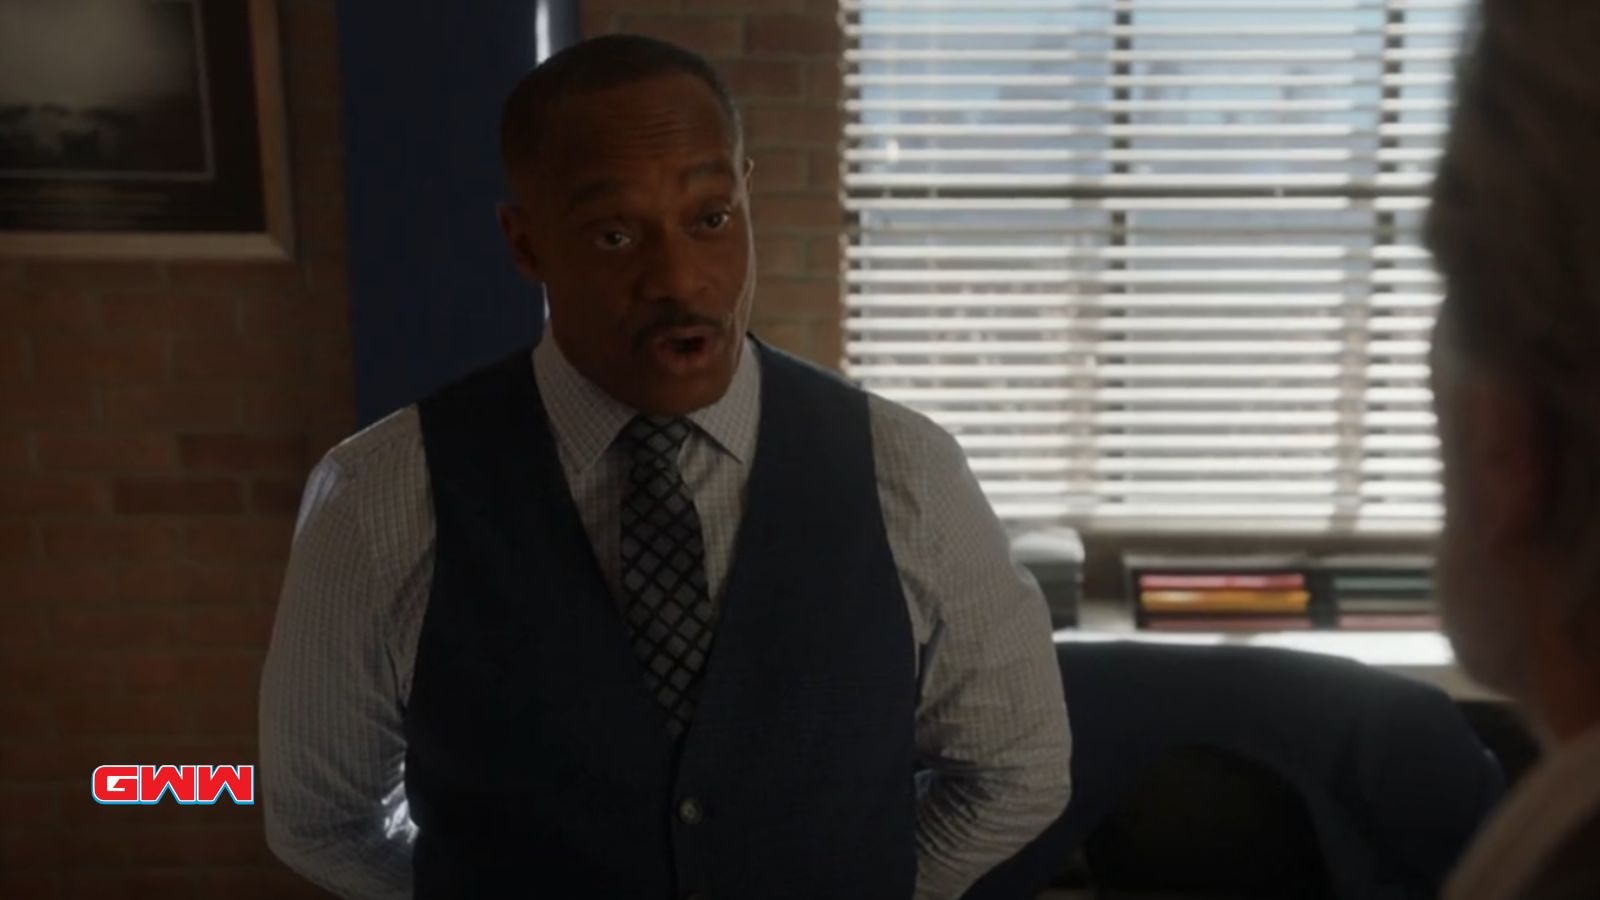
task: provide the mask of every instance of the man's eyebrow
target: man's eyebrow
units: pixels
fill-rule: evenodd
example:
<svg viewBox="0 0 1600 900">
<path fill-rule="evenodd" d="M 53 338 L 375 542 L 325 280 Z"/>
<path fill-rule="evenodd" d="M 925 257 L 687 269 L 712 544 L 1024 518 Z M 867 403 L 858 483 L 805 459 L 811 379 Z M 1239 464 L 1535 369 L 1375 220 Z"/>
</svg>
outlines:
<svg viewBox="0 0 1600 900">
<path fill-rule="evenodd" d="M 588 182 L 581 185 L 569 195 L 566 208 L 569 213 L 592 201 L 620 191 L 622 187 L 621 182 L 611 179 L 601 179 Z"/>
<path fill-rule="evenodd" d="M 736 174 L 732 165 L 728 160 L 719 158 L 704 161 L 690 167 L 684 171 L 680 177 L 680 182 L 685 185 L 697 179 L 714 178 L 720 177 L 730 180 L 736 180 Z"/>
</svg>

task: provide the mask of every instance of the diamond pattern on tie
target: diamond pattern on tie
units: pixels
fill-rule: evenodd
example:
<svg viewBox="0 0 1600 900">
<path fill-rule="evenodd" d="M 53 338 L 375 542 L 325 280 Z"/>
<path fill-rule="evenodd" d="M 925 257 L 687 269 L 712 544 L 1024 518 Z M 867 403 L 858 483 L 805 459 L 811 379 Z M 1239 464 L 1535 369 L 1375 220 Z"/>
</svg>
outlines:
<svg viewBox="0 0 1600 900">
<path fill-rule="evenodd" d="M 692 426 L 684 419 L 637 416 L 626 426 L 621 437 L 631 454 L 628 485 L 623 500 L 620 545 L 626 621 L 635 654 L 643 667 L 647 688 L 667 714 L 669 735 L 680 738 L 692 721 L 704 667 L 712 642 L 714 618 L 704 567 L 705 551 L 700 519 L 675 459 Z"/>
</svg>

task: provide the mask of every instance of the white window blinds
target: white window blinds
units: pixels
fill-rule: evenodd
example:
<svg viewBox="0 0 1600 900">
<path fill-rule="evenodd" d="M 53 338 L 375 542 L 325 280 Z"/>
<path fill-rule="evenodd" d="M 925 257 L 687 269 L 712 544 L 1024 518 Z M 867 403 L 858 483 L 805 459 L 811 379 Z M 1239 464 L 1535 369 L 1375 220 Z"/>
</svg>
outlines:
<svg viewBox="0 0 1600 900">
<path fill-rule="evenodd" d="M 847 372 L 869 389 L 924 411 L 958 437 L 1000 517 L 1015 524 L 1063 522 L 1094 530 L 1296 530 L 1331 533 L 1420 532 L 1435 528 L 1439 516 L 1436 447 L 1426 375 L 1426 347 L 1440 288 L 1419 242 L 1419 225 L 1449 106 L 1451 75 L 1466 13 L 1460 0 L 994 0 L 844 0 L 847 53 L 846 200 L 852 223 L 847 270 Z"/>
</svg>

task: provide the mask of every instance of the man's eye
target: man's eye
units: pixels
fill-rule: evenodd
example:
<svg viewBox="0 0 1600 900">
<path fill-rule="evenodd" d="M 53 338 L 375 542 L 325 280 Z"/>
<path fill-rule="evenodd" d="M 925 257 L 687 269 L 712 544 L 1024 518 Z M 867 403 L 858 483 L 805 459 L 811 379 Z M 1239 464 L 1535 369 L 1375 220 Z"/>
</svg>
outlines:
<svg viewBox="0 0 1600 900">
<path fill-rule="evenodd" d="M 603 233 L 597 238 L 596 243 L 600 248 L 610 250 L 623 249 L 631 245 L 632 237 L 622 231 L 608 231 Z"/>
<path fill-rule="evenodd" d="M 709 230 L 720 230 L 731 222 L 731 212 L 724 210 L 719 210 L 708 215 L 702 220 L 705 227 Z"/>
</svg>

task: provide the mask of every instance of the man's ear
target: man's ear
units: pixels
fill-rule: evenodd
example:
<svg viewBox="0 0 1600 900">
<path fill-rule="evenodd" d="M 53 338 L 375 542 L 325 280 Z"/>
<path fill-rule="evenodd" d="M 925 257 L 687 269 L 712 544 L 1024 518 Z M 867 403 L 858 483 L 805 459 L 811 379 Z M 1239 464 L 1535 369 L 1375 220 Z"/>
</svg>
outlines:
<svg viewBox="0 0 1600 900">
<path fill-rule="evenodd" d="M 743 167 L 743 176 L 745 191 L 747 196 L 753 193 L 753 173 L 755 169 L 755 160 L 748 156 L 744 158 Z"/>
<path fill-rule="evenodd" d="M 503 201 L 497 205 L 497 219 L 516 268 L 525 278 L 535 282 L 543 281 L 541 265 L 533 250 L 530 215 L 525 208 L 512 201 Z"/>
<path fill-rule="evenodd" d="M 1459 452 L 1470 460 L 1466 476 L 1476 482 L 1468 487 L 1481 499 L 1474 514 L 1483 515 L 1482 532 L 1492 543 L 1504 546 L 1523 545 L 1543 538 L 1541 531 L 1551 519 L 1556 462 L 1555 447 L 1545 418 L 1529 393 L 1504 379 L 1482 375 L 1470 378 L 1461 395 L 1464 445 Z"/>
</svg>

